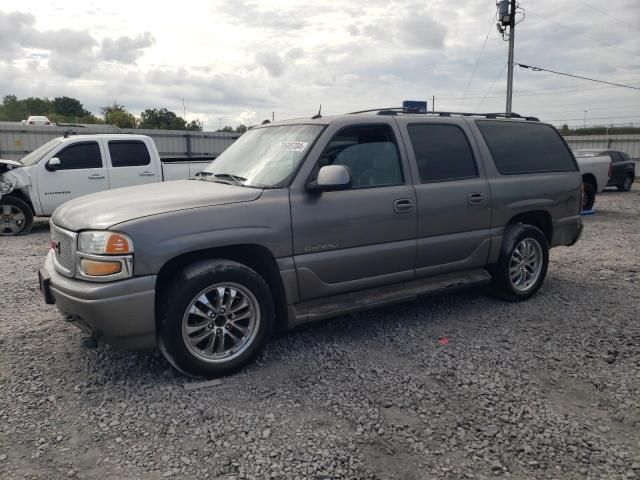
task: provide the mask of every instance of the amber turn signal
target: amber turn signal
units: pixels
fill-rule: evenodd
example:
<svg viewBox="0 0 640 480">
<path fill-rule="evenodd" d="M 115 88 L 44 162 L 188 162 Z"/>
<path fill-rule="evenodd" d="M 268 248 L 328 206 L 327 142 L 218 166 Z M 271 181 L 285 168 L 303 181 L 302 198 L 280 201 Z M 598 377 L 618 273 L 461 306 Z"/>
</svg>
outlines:
<svg viewBox="0 0 640 480">
<path fill-rule="evenodd" d="M 80 263 L 83 271 L 85 275 L 90 276 L 103 276 L 115 274 L 120 273 L 122 269 L 122 266 L 120 262 L 106 261 L 99 261 L 83 258 Z"/>
<path fill-rule="evenodd" d="M 111 233 L 108 238 L 106 245 L 105 252 L 107 254 L 122 254 L 131 253 L 133 249 L 129 242 L 128 238 L 123 235 L 116 233 Z"/>
</svg>

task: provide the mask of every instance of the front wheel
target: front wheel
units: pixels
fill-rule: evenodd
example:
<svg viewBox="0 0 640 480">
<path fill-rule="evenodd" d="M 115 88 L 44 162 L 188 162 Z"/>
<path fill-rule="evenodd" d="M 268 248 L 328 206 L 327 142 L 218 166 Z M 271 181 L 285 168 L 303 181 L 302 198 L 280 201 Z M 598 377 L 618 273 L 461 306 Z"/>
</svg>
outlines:
<svg viewBox="0 0 640 480">
<path fill-rule="evenodd" d="M 546 238 L 542 231 L 532 225 L 518 224 L 506 227 L 502 248 L 498 262 L 492 269 L 495 292 L 501 297 L 511 301 L 526 300 L 535 294 L 543 283 L 548 268 L 549 250 Z"/>
<path fill-rule="evenodd" d="M 19 198 L 9 195 L 7 195 L 0 198 L 0 236 L 6 236 L 23 235 L 29 233 L 32 227 L 33 221 L 33 213 L 28 204 Z"/>
<path fill-rule="evenodd" d="M 211 260 L 191 264 L 183 270 L 164 294 L 159 321 L 159 343 L 161 351 L 172 365 L 187 375 L 202 377 L 216 377 L 236 372 L 256 357 L 266 342 L 273 328 L 274 320 L 274 304 L 269 288 L 261 276 L 247 266 L 228 260 Z"/>
</svg>

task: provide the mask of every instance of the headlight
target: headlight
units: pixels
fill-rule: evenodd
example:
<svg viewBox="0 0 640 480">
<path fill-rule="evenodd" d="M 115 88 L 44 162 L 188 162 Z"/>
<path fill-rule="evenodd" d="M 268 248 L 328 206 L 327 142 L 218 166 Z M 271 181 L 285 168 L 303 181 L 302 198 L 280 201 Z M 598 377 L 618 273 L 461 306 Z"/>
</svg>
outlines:
<svg viewBox="0 0 640 480">
<path fill-rule="evenodd" d="M 133 242 L 127 235 L 118 232 L 98 231 L 85 231 L 78 235 L 77 267 L 76 271 L 79 278 L 92 281 L 104 282 L 128 278 L 133 275 Z"/>
<path fill-rule="evenodd" d="M 133 253 L 133 244 L 130 238 L 124 234 L 115 232 L 97 231 L 88 231 L 79 233 L 78 240 L 78 252 L 97 255 L 121 255 Z"/>
</svg>

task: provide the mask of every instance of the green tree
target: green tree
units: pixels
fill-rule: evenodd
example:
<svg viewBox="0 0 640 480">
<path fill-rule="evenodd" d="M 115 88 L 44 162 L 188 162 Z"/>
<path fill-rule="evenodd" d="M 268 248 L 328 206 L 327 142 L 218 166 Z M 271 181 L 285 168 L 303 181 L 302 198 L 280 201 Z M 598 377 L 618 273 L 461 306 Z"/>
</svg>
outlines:
<svg viewBox="0 0 640 480">
<path fill-rule="evenodd" d="M 245 133 L 248 129 L 247 125 L 241 124 L 237 126 L 235 130 L 236 133 Z"/>
<path fill-rule="evenodd" d="M 219 132 L 226 132 L 230 133 L 234 132 L 234 130 L 233 128 L 229 126 L 226 126 L 221 129 L 216 130 Z"/>
<path fill-rule="evenodd" d="M 131 114 L 125 111 L 114 111 L 106 116 L 105 121 L 108 124 L 114 125 L 123 128 L 135 128 L 137 122 L 135 117 Z"/>
<path fill-rule="evenodd" d="M 47 98 L 29 97 L 22 100 L 27 109 L 29 115 L 48 115 L 55 111 L 53 102 Z"/>
<path fill-rule="evenodd" d="M 186 130 L 193 131 L 202 131 L 203 129 L 203 123 L 197 120 L 193 120 L 186 124 Z"/>
<path fill-rule="evenodd" d="M 13 94 L 3 96 L 2 104 L 0 107 L 0 120 L 9 121 L 14 121 L 18 122 L 28 117 L 28 111 L 26 105 Z"/>
<path fill-rule="evenodd" d="M 101 108 L 101 112 L 105 119 L 106 120 L 109 114 L 116 112 L 119 112 L 128 113 L 124 105 L 118 104 L 114 101 L 113 105 L 108 105 Z"/>
<path fill-rule="evenodd" d="M 90 112 L 86 111 L 80 101 L 74 98 L 65 96 L 53 98 L 53 112 L 69 119 L 72 119 L 90 115 Z"/>
<path fill-rule="evenodd" d="M 173 112 L 165 108 L 157 109 L 146 109 L 141 114 L 140 128 L 172 130 L 185 130 L 187 125 L 186 121 L 181 117 L 178 116 Z"/>
</svg>

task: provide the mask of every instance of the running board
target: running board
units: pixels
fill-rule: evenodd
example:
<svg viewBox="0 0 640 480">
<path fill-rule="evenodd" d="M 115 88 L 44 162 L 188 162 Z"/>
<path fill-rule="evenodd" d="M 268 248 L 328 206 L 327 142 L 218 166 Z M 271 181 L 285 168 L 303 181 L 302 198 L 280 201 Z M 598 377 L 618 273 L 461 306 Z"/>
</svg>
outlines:
<svg viewBox="0 0 640 480">
<path fill-rule="evenodd" d="M 474 269 L 440 275 L 348 293 L 340 294 L 325 298 L 310 300 L 289 306 L 289 329 L 305 323 L 326 319 L 336 316 L 367 310 L 381 306 L 413 300 L 420 295 L 441 293 L 462 288 L 489 283 L 491 279 L 490 274 L 483 268 Z"/>
</svg>

